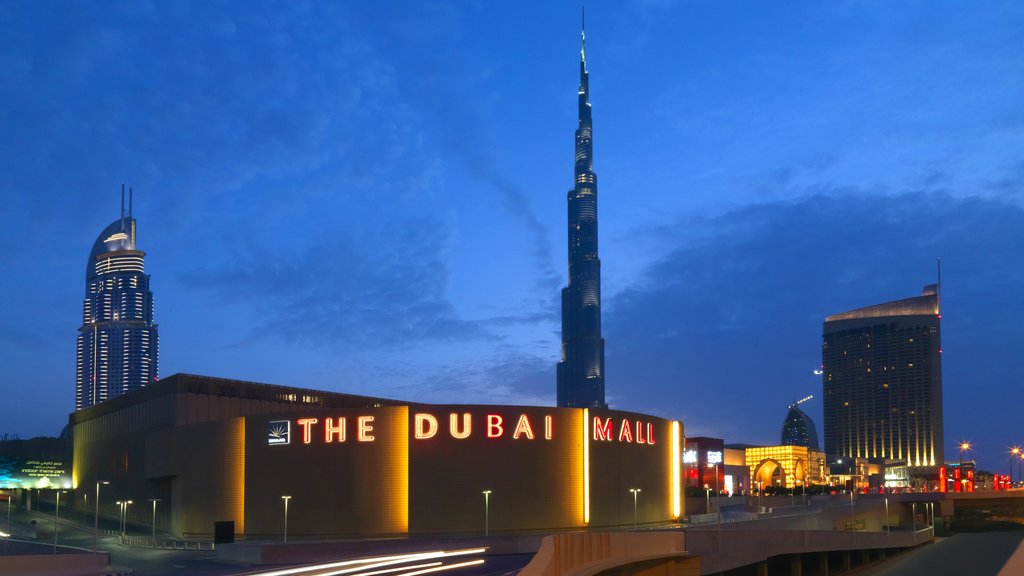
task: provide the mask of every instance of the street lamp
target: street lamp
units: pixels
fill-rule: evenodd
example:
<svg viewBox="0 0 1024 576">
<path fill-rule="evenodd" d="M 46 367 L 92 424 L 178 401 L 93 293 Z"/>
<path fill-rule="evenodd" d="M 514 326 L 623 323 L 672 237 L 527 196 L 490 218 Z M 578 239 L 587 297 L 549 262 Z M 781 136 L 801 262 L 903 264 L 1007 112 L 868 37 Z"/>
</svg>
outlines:
<svg viewBox="0 0 1024 576">
<path fill-rule="evenodd" d="M 54 520 L 54 535 L 53 550 L 53 554 L 56 554 L 57 549 L 58 533 L 59 507 L 60 503 L 60 495 L 62 492 L 65 493 L 68 491 L 62 490 L 56 490 L 56 506 Z"/>
<path fill-rule="evenodd" d="M 122 507 L 122 511 L 121 534 L 123 540 L 126 534 L 126 527 L 127 509 L 128 505 L 132 504 L 133 502 L 132 500 L 129 500 L 121 502 Z"/>
<path fill-rule="evenodd" d="M 154 549 L 155 547 L 155 529 L 156 511 L 156 507 L 157 503 L 163 500 L 156 498 L 152 498 L 148 500 L 152 503 L 152 541 Z"/>
<path fill-rule="evenodd" d="M 289 500 L 293 497 L 289 495 L 283 495 L 281 497 L 284 503 L 284 542 L 287 542 L 288 530 L 288 512 Z"/>
<path fill-rule="evenodd" d="M 1021 454 L 1021 448 L 1014 446 L 1010 451 L 1011 456 L 1010 463 L 1010 485 L 1012 488 L 1013 484 L 1012 472 L 1013 466 L 1013 460 L 1016 459 L 1019 461 L 1019 458 L 1015 458 Z"/>
<path fill-rule="evenodd" d="M 962 441 L 959 445 L 959 470 L 961 478 L 961 492 L 966 492 L 966 475 L 964 472 L 963 466 L 964 452 L 971 449 L 971 444 L 966 441 Z"/>
<path fill-rule="evenodd" d="M 638 530 L 638 505 L 637 503 L 638 499 L 638 495 L 642 490 L 639 488 L 630 488 L 629 491 L 633 494 L 634 500 L 634 531 Z"/>
<path fill-rule="evenodd" d="M 717 504 L 717 500 L 720 496 L 720 483 L 718 473 L 717 463 L 712 464 L 708 464 L 708 468 L 714 468 L 715 477 L 716 483 L 716 508 L 718 508 Z"/>
<path fill-rule="evenodd" d="M 93 551 L 96 552 L 97 550 L 98 521 L 99 503 L 100 485 L 109 485 L 110 481 L 96 481 L 95 498 L 95 511 L 94 522 L 93 545 Z"/>
<path fill-rule="evenodd" d="M 483 490 L 482 493 L 484 495 L 485 503 L 485 537 L 489 535 L 489 497 L 492 491 L 488 489 L 489 490 Z"/>
<path fill-rule="evenodd" d="M 7 527 L 7 533 L 11 535 L 11 517 L 12 495 L 8 493 L 8 504 Z"/>
</svg>

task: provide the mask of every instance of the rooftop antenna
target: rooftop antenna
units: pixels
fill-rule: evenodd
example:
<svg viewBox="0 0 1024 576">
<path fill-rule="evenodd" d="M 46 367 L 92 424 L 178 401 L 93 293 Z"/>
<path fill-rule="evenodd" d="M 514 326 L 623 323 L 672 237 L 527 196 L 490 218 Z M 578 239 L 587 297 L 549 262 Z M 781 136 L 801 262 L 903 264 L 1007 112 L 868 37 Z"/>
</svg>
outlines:
<svg viewBox="0 0 1024 576">
<path fill-rule="evenodd" d="M 125 186 L 122 182 L 121 193 L 121 208 L 120 215 L 121 231 L 124 232 L 124 219 L 125 213 L 124 209 L 125 199 Z"/>
<path fill-rule="evenodd" d="M 941 318 L 941 256 L 937 260 L 937 276 L 936 293 L 937 299 L 936 308 L 936 312 Z"/>
<path fill-rule="evenodd" d="M 132 218 L 133 211 L 132 211 L 133 189 L 129 187 L 129 207 L 128 214 L 129 218 Z"/>
</svg>

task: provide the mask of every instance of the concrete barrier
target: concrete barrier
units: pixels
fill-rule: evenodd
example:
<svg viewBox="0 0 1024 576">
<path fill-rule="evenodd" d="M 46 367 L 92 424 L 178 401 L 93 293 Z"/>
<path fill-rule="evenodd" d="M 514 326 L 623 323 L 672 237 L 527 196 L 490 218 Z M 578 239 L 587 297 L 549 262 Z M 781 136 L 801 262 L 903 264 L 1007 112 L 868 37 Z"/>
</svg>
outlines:
<svg viewBox="0 0 1024 576">
<path fill-rule="evenodd" d="M 111 573 L 109 555 L 105 553 L 62 554 L 53 555 L 34 555 L 4 556 L 0 562 L 0 576 L 104 576 Z"/>
<path fill-rule="evenodd" d="M 618 574 L 632 574 L 648 576 L 699 576 L 701 572 L 701 559 L 687 554 L 685 547 L 685 537 L 683 532 L 619 532 L 558 534 L 544 537 L 540 549 L 528 565 L 520 571 L 519 576 L 590 576 L 615 568 Z"/>
</svg>

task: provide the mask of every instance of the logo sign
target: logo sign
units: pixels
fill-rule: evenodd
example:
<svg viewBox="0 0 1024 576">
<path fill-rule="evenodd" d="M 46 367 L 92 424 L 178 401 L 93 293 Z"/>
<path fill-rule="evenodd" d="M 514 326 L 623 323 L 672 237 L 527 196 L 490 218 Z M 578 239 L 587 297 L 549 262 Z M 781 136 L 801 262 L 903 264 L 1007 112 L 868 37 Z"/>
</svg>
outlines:
<svg viewBox="0 0 1024 576">
<path fill-rule="evenodd" d="M 692 464 L 697 462 L 697 452 L 694 450 L 686 450 L 683 454 L 683 462 L 686 463 Z"/>
<path fill-rule="evenodd" d="M 278 420 L 268 422 L 268 445 L 286 445 L 290 444 L 290 420 Z"/>
<path fill-rule="evenodd" d="M 721 451 L 707 451 L 707 462 L 713 465 L 722 463 L 723 456 Z"/>
</svg>

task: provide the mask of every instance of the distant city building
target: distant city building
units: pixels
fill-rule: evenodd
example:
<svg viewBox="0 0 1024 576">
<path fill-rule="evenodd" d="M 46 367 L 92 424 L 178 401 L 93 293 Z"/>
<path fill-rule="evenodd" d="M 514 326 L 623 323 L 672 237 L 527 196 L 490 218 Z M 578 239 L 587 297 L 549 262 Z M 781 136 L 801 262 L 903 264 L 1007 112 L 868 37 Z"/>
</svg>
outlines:
<svg viewBox="0 0 1024 576">
<path fill-rule="evenodd" d="M 578 94 L 578 127 L 575 133 L 575 187 L 568 192 L 568 286 L 561 291 L 562 309 L 562 330 L 561 359 L 557 366 L 557 406 L 562 407 L 605 407 L 604 339 L 601 334 L 600 260 L 598 256 L 597 177 L 593 169 L 591 105 L 589 101 L 589 83 L 585 57 L 585 34 L 582 34 L 580 69 L 580 84 Z"/>
<path fill-rule="evenodd" d="M 82 324 L 77 339 L 76 410 L 80 410 L 150 384 L 158 378 L 158 332 L 153 320 L 154 310 L 149 276 L 144 273 L 144 252 L 136 250 L 136 220 L 132 217 L 130 196 L 127 217 L 124 208 L 124 193 L 123 189 L 121 216 L 102 231 L 93 245 L 86 267 L 86 282 Z"/>
<path fill-rule="evenodd" d="M 899 460 L 913 467 L 936 467 L 944 462 L 939 294 L 937 285 L 930 285 L 918 296 L 859 309 L 827 317 L 823 326 L 822 364 L 823 374 L 825 452 L 831 457 Z"/>
<path fill-rule="evenodd" d="M 800 407 L 795 403 L 790 406 L 782 428 L 781 437 L 781 445 L 804 446 L 816 451 L 820 451 L 818 437 L 815 425 L 811 418 L 799 408 Z"/>
<path fill-rule="evenodd" d="M 684 471 L 687 486 L 702 489 L 707 488 L 720 491 L 734 491 L 725 483 L 725 451 L 723 438 L 695 437 L 685 438 L 685 449 L 682 455 Z"/>
</svg>

